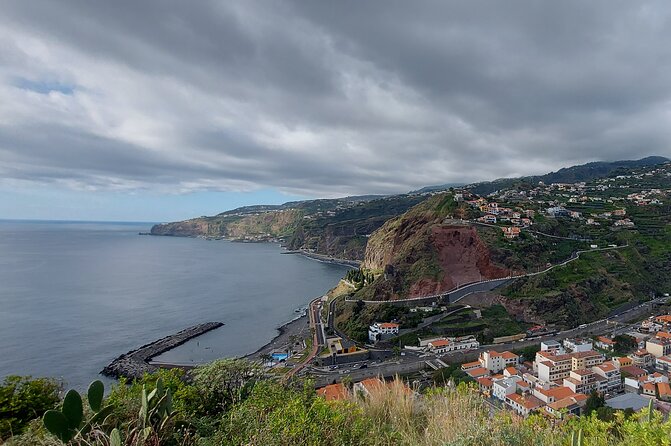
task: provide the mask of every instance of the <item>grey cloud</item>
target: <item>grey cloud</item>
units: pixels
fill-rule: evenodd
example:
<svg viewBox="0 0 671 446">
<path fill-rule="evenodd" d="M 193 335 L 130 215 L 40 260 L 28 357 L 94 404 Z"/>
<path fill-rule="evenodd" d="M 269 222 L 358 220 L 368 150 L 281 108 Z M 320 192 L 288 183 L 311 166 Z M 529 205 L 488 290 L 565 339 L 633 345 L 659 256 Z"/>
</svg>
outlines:
<svg viewBox="0 0 671 446">
<path fill-rule="evenodd" d="M 71 181 L 104 189 L 105 185 L 183 190 L 272 187 L 313 196 L 399 192 L 434 183 L 481 180 L 509 175 L 540 173 L 578 162 L 670 154 L 668 124 L 671 93 L 671 7 L 665 2 L 596 1 L 538 2 L 527 1 L 413 2 L 190 2 L 168 1 L 125 2 L 46 1 L 14 1 L 5 2 L 0 27 L 6 30 L 8 44 L 0 50 L 0 101 L 16 103 L 16 108 L 0 105 L 0 173 L 4 178 L 40 181 Z M 16 77 L 35 82 L 60 82 L 73 86 L 77 95 L 40 97 L 16 90 Z"/>
</svg>

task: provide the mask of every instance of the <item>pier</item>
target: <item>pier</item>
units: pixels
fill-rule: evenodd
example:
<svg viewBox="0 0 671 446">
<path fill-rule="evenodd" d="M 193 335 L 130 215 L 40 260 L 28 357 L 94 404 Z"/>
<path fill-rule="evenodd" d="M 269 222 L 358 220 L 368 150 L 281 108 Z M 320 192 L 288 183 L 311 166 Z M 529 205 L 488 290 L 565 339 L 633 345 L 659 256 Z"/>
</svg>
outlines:
<svg viewBox="0 0 671 446">
<path fill-rule="evenodd" d="M 114 378 L 125 377 L 133 379 L 139 379 L 146 373 L 151 373 L 156 371 L 160 366 L 148 363 L 151 359 L 188 341 L 205 333 L 225 325 L 221 322 L 208 322 L 184 329 L 175 334 L 165 337 L 119 356 L 115 359 L 101 371 L 101 374 Z"/>
</svg>

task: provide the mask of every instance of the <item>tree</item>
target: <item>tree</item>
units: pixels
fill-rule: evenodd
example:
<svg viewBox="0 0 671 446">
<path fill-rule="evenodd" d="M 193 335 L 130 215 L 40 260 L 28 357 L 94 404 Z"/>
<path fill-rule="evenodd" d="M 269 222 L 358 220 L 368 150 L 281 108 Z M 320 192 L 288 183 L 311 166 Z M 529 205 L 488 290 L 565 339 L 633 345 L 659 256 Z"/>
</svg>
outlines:
<svg viewBox="0 0 671 446">
<path fill-rule="evenodd" d="M 364 303 L 362 300 L 357 300 L 354 306 L 353 311 L 353 315 L 355 316 L 359 314 L 362 310 L 365 304 Z"/>
<path fill-rule="evenodd" d="M 540 345 L 532 345 L 520 349 L 516 352 L 525 359 L 523 360 L 530 361 L 534 361 L 536 356 L 536 354 L 540 349 Z"/>
<path fill-rule="evenodd" d="M 584 409 L 584 414 L 589 415 L 594 411 L 605 406 L 605 399 L 596 392 L 592 392 L 586 401 Z"/>
<path fill-rule="evenodd" d="M 222 359 L 196 368 L 194 375 L 194 385 L 200 400 L 200 412 L 210 415 L 222 413 L 235 404 L 243 400 L 256 380 L 261 376 L 261 367 L 255 363 L 240 359 Z"/>
<path fill-rule="evenodd" d="M 637 349 L 638 345 L 636 339 L 630 336 L 624 335 L 618 335 L 613 338 L 615 345 L 614 349 L 615 353 L 620 354 L 624 354 L 628 353 Z"/>
<path fill-rule="evenodd" d="M 41 417 L 47 410 L 52 409 L 57 405 L 60 399 L 59 394 L 62 389 L 61 385 L 53 379 L 15 376 L 11 375 L 5 378 L 0 387 L 0 441 L 10 436 L 20 434 L 30 420 Z"/>
</svg>

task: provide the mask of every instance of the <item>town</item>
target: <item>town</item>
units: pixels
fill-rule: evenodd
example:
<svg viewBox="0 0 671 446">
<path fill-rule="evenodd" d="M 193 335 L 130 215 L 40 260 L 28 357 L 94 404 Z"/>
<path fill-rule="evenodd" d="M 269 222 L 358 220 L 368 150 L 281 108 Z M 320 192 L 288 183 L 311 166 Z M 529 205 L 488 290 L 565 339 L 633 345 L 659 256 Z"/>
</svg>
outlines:
<svg viewBox="0 0 671 446">
<path fill-rule="evenodd" d="M 652 403 L 665 414 L 671 410 L 671 391 L 668 372 L 671 365 L 671 319 L 668 294 L 660 291 L 639 302 L 612 301 L 609 313 L 599 319 L 576 319 L 569 325 L 558 323 L 538 324 L 512 319 L 502 307 L 479 305 L 478 296 L 522 278 L 546 274 L 556 268 L 563 268 L 584 254 L 626 249 L 632 239 L 626 229 L 645 234 L 660 230 L 649 216 L 668 202 L 670 190 L 663 187 L 671 175 L 671 166 L 667 164 L 587 182 L 522 185 L 478 195 L 473 187 L 449 190 L 457 209 L 445 219 L 444 224 L 476 228 L 484 234 L 491 230 L 491 242 L 513 252 L 525 243 L 547 243 L 552 253 L 541 256 L 519 256 L 519 267 L 502 275 L 457 284 L 454 290 L 393 301 L 392 307 L 389 303 L 341 296 L 374 282 L 375 274 L 394 274 L 386 270 L 382 273 L 355 271 L 340 282 L 340 291 L 315 299 L 307 309 L 311 340 L 275 352 L 274 360 L 267 364 L 278 372 L 313 378 L 319 393 L 329 399 L 341 399 L 360 392 L 363 396 L 389 379 L 400 376 L 410 389 L 467 382 L 476 389 L 494 410 L 509 410 L 523 417 L 536 412 L 556 419 L 589 411 L 640 410 Z M 339 326 L 336 319 L 342 305 L 355 305 L 355 314 L 370 306 L 374 314 L 393 314 L 392 318 L 373 320 L 364 333 L 354 335 L 350 328 Z M 421 193 L 434 196 L 440 192 L 430 191 Z"/>
<path fill-rule="evenodd" d="M 591 397 L 599 406 L 617 410 L 638 411 L 648 407 L 651 401 L 656 409 L 668 414 L 671 410 L 671 389 L 669 382 L 671 361 L 671 314 L 648 317 L 638 324 L 625 326 L 627 331 L 614 337 L 602 335 L 578 338 L 566 338 L 561 341 L 549 339 L 524 347 L 525 355 L 531 350 L 535 351 L 534 360 L 526 360 L 523 353 L 506 350 L 482 349 L 474 337 L 422 339 L 417 347 L 407 346 L 402 354 L 411 355 L 421 351 L 424 365 L 439 364 L 445 367 L 452 363 L 455 352 L 480 351 L 477 360 L 458 364 L 462 376 L 459 381 L 473 384 L 494 410 L 509 410 L 524 417 L 534 412 L 561 419 L 567 416 L 582 415 Z M 320 387 L 317 392 L 328 399 L 344 399 L 353 393 L 365 396 L 374 388 L 384 383 L 384 362 L 380 362 L 377 374 L 354 383 L 349 375 L 339 371 L 338 382 Z M 371 336 L 378 339 L 397 334 L 398 324 L 379 323 L 370 327 Z M 628 355 L 620 355 L 615 352 L 626 348 L 633 349 Z M 350 371 L 368 369 L 364 364 L 356 364 Z M 427 376 L 426 371 L 412 376 Z M 451 379 L 446 385 L 456 385 Z"/>
</svg>

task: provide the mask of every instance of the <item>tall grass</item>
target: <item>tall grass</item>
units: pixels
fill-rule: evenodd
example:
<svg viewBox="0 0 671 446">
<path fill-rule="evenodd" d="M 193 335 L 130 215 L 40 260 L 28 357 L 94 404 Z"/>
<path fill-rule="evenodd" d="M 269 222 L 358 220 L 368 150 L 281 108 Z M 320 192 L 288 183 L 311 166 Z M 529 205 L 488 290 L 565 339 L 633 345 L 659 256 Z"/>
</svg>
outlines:
<svg viewBox="0 0 671 446">
<path fill-rule="evenodd" d="M 538 416 L 524 420 L 508 412 L 494 413 L 475 390 L 467 386 L 461 386 L 457 389 L 447 388 L 435 388 L 420 396 L 414 392 L 408 392 L 402 381 L 393 381 L 390 385 L 372 389 L 366 397 L 357 396 L 353 397 L 363 409 L 363 413 L 372 420 L 372 424 L 381 431 L 378 437 L 382 440 L 379 444 L 414 445 L 422 446 L 463 445 L 503 446 L 514 445 L 562 445 L 566 435 L 565 431 Z"/>
</svg>

